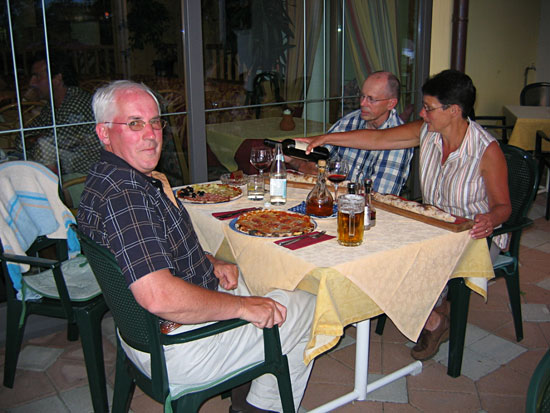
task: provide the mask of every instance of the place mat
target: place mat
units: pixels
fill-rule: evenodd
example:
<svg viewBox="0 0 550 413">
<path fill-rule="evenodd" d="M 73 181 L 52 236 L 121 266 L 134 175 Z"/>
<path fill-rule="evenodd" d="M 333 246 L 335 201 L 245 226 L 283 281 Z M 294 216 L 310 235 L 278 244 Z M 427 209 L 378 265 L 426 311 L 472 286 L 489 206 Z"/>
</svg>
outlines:
<svg viewBox="0 0 550 413">
<path fill-rule="evenodd" d="M 212 213 L 212 216 L 220 220 L 226 220 L 234 218 L 246 212 L 247 212 L 260 209 L 259 207 L 249 207 L 251 208 L 246 208 L 229 211 L 227 211 Z"/>
<path fill-rule="evenodd" d="M 322 242 L 335 238 L 335 236 L 325 234 L 317 238 L 313 238 L 309 237 L 301 239 L 300 240 L 288 245 L 283 245 L 283 247 L 288 249 L 293 250 L 299 249 L 304 247 Z M 288 241 L 298 237 L 291 237 L 280 240 L 274 242 L 278 245 L 282 242 Z M 314 234 L 318 232 L 313 232 L 309 234 Z"/>
<path fill-rule="evenodd" d="M 299 204 L 295 206 L 288 209 L 290 211 L 299 213 L 304 214 L 306 214 L 305 200 Z M 312 214 L 310 216 L 314 217 L 318 219 L 322 219 L 333 218 L 337 217 L 337 213 L 338 207 L 336 201 L 333 205 L 333 214 L 329 216 L 320 216 Z"/>
</svg>

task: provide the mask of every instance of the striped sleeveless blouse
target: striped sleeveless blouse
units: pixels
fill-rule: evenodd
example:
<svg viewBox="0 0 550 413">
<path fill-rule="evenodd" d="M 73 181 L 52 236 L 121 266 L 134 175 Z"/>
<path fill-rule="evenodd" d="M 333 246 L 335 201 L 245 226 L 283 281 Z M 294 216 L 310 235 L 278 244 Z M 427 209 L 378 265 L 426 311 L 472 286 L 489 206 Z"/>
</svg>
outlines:
<svg viewBox="0 0 550 413">
<path fill-rule="evenodd" d="M 426 123 L 423 125 L 420 136 L 420 178 L 423 202 L 435 205 L 449 213 L 471 219 L 478 213 L 485 213 L 489 212 L 488 198 L 483 180 L 479 170 L 481 159 L 488 145 L 496 139 L 490 135 L 475 122 L 470 121 L 463 141 L 460 147 L 449 155 L 445 163 L 441 165 L 442 153 L 442 139 L 440 134 L 435 132 L 428 132 Z"/>
</svg>

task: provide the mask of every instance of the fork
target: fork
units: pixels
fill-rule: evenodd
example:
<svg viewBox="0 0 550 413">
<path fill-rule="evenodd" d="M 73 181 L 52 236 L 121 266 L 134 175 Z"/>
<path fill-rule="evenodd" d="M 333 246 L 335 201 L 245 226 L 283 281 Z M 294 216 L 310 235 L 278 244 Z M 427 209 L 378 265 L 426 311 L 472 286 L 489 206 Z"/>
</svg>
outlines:
<svg viewBox="0 0 550 413">
<path fill-rule="evenodd" d="M 286 246 L 302 240 L 308 238 L 315 239 L 319 238 L 327 232 L 323 230 L 323 231 L 318 232 L 313 234 L 307 234 L 279 243 L 280 246 Z"/>
</svg>

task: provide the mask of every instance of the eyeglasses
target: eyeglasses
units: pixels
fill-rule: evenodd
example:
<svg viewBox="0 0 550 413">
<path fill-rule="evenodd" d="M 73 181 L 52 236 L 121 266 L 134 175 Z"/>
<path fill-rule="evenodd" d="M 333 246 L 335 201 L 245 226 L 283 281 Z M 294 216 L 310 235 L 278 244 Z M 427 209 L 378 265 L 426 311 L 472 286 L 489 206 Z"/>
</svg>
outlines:
<svg viewBox="0 0 550 413">
<path fill-rule="evenodd" d="M 444 110 L 445 110 L 450 106 L 448 105 L 443 105 L 436 107 L 431 108 L 425 104 L 422 106 L 424 110 L 428 113 L 440 108 Z"/>
<path fill-rule="evenodd" d="M 364 99 L 366 99 L 369 104 L 372 104 L 377 102 L 389 100 L 394 99 L 392 98 L 386 98 L 376 99 L 366 95 L 360 94 L 359 97 L 361 102 Z"/>
<path fill-rule="evenodd" d="M 146 122 L 142 120 L 134 120 L 127 122 L 102 122 L 105 123 L 126 125 L 133 131 L 140 131 L 144 129 L 147 123 L 149 123 L 153 129 L 157 130 L 161 130 L 167 125 L 167 121 L 163 119 L 155 118 Z"/>
</svg>

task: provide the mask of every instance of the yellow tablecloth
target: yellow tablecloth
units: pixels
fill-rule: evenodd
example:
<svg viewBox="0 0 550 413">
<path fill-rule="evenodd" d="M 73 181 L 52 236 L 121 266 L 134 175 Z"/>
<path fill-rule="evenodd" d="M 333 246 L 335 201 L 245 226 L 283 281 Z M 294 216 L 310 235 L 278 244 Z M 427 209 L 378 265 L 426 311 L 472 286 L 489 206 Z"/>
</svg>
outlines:
<svg viewBox="0 0 550 413">
<path fill-rule="evenodd" d="M 248 287 L 253 294 L 262 295 L 274 288 L 290 290 L 298 288 L 317 294 L 317 299 L 311 339 L 305 354 L 306 362 L 334 346 L 338 341 L 346 325 L 369 318 L 384 312 L 409 339 L 416 340 L 430 312 L 447 282 L 451 277 L 475 277 L 468 280 L 476 283 L 474 290 L 485 295 L 486 281 L 494 276 L 486 240 L 472 240 L 467 232 L 455 233 L 383 211 L 378 211 L 376 227 L 366 232 L 364 243 L 358 247 L 342 247 L 335 239 L 292 251 L 274 244 L 274 239 L 248 236 L 234 231 L 229 225 L 229 221 L 220 221 L 210 216 L 212 212 L 226 211 L 259 204 L 244 198 L 229 203 L 212 205 L 186 205 L 203 247 L 211 252 L 222 251 L 227 244 L 240 268 Z M 307 191 L 289 188 L 289 198 L 285 209 L 297 204 L 305 198 Z M 336 219 L 317 219 L 318 229 L 336 236 Z"/>
<path fill-rule="evenodd" d="M 542 130 L 548 135 L 550 135 L 550 107 L 540 106 L 530 106 L 508 105 L 503 107 L 503 112 L 506 117 L 506 124 L 515 124 L 508 144 L 519 147 L 525 150 L 532 151 L 535 149 L 535 138 L 537 130 Z M 550 151 L 550 143 L 543 141 L 543 151 Z"/>
<path fill-rule="evenodd" d="M 278 117 L 274 118 L 269 118 L 239 121 L 206 125 L 207 137 L 207 141 L 211 149 L 222 164 L 230 171 L 238 169 L 237 164 L 234 159 L 235 153 L 244 140 L 249 139 L 271 139 L 280 141 L 284 139 L 300 136 L 312 136 L 324 133 L 325 131 L 323 123 L 309 120 L 306 122 L 300 118 L 294 118 L 296 126 L 294 130 L 290 131 L 284 131 L 280 129 L 279 125 L 281 118 Z"/>
</svg>

